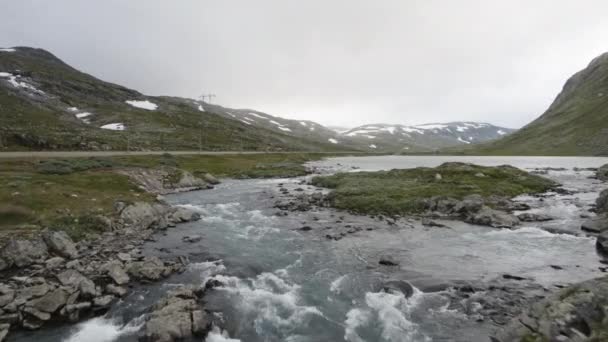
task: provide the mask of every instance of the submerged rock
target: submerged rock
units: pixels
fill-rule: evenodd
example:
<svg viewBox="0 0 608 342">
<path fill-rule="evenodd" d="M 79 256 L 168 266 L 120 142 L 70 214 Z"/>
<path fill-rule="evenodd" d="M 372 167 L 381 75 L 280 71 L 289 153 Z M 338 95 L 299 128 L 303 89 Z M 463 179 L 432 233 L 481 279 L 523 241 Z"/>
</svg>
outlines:
<svg viewBox="0 0 608 342">
<path fill-rule="evenodd" d="M 581 226 L 582 230 L 594 233 L 599 233 L 608 230 L 608 215 L 602 214 L 595 217 L 585 220 Z"/>
<path fill-rule="evenodd" d="M 608 230 L 607 230 L 598 235 L 596 242 L 596 246 L 598 250 L 606 255 L 608 255 Z"/>
<path fill-rule="evenodd" d="M 414 293 L 414 289 L 412 285 L 406 281 L 402 280 L 392 280 L 385 282 L 382 286 L 382 291 L 389 293 L 401 293 L 407 298 L 411 297 Z"/>
<path fill-rule="evenodd" d="M 596 201 L 596 211 L 599 213 L 608 213 L 608 189 L 602 191 Z"/>
</svg>

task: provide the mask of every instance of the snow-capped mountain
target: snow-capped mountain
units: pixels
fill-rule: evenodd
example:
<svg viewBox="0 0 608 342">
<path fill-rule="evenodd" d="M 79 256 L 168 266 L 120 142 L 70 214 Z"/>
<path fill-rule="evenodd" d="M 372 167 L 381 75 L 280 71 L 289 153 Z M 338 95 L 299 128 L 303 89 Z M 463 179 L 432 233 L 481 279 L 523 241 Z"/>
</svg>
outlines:
<svg viewBox="0 0 608 342">
<path fill-rule="evenodd" d="M 384 124 L 372 124 L 356 127 L 342 133 L 343 137 L 360 140 L 367 140 L 369 148 L 377 150 L 400 150 L 409 151 L 432 150 L 452 146 L 484 142 L 499 138 L 515 131 L 514 129 L 495 126 L 488 123 L 466 122 L 451 122 L 449 123 L 435 123 L 411 126 Z"/>
</svg>

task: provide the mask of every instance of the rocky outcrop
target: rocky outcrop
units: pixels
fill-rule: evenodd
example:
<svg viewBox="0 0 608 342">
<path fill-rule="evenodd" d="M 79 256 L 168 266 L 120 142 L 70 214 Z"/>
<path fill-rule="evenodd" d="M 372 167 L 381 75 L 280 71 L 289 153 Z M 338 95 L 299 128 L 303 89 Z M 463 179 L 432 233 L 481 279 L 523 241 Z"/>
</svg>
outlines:
<svg viewBox="0 0 608 342">
<path fill-rule="evenodd" d="M 596 242 L 596 247 L 598 251 L 606 255 L 608 255 L 608 230 L 605 231 L 598 235 Z"/>
<path fill-rule="evenodd" d="M 588 232 L 595 233 L 600 233 L 608 229 L 608 215 L 604 214 L 600 214 L 600 215 L 590 218 L 583 222 L 581 229 Z"/>
<path fill-rule="evenodd" d="M 116 205 L 119 217 L 117 223 L 120 228 L 131 228 L 136 230 L 157 229 L 165 229 L 179 223 L 195 221 L 200 219 L 200 214 L 193 210 L 181 207 L 172 207 L 164 204 L 143 202 L 137 202 L 129 205 L 125 203 Z"/>
<path fill-rule="evenodd" d="M 502 342 L 519 341 L 608 341 L 608 277 L 604 277 L 577 284 L 564 289 L 533 305 L 518 317 L 510 321 L 501 331 L 497 333 L 493 340 Z"/>
<path fill-rule="evenodd" d="M 608 164 L 606 164 L 602 166 L 596 171 L 596 178 L 602 181 L 608 181 Z"/>
<path fill-rule="evenodd" d="M 165 167 L 158 169 L 134 168 L 120 170 L 119 173 L 126 175 L 130 178 L 144 190 L 148 192 L 163 195 L 167 194 L 212 188 L 214 184 L 219 184 L 218 180 L 210 174 L 204 174 L 203 179 L 196 177 L 187 171 L 172 167 Z"/>
<path fill-rule="evenodd" d="M 183 287 L 170 292 L 154 306 L 144 327 L 139 341 L 146 342 L 169 342 L 187 339 L 197 336 L 202 337 L 211 329 L 211 320 L 208 314 L 202 308 L 199 302 L 204 291 L 197 291 L 190 287 Z"/>
<path fill-rule="evenodd" d="M 75 243 L 65 232 L 45 230 L 41 233 L 41 237 L 28 240 L 13 239 L 7 243 L 0 253 L 7 266 L 12 268 L 10 277 L 0 277 L 0 336 L 10 330 L 18 328 L 37 329 L 50 322 L 74 322 L 107 311 L 111 304 L 127 293 L 126 287 L 135 281 L 148 282 L 162 279 L 173 273 L 184 271 L 184 260 L 169 261 L 141 255 L 141 251 L 136 246 L 144 243 L 156 231 L 150 228 L 141 230 L 125 229 L 106 233 Z M 191 217 L 186 213 L 181 213 L 179 221 Z"/>
</svg>

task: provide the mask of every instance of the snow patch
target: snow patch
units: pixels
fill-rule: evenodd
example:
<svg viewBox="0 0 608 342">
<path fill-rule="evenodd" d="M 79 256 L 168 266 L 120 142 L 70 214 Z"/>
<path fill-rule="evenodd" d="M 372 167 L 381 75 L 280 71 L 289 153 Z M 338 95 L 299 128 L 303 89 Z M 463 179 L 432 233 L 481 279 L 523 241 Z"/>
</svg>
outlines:
<svg viewBox="0 0 608 342">
<path fill-rule="evenodd" d="M 80 119 L 85 118 L 93 114 L 89 112 L 83 112 L 81 113 L 77 113 L 75 116 Z"/>
<path fill-rule="evenodd" d="M 13 48 L 0 48 L 0 52 L 14 52 L 17 51 Z"/>
<path fill-rule="evenodd" d="M 466 144 L 470 144 L 472 142 L 463 139 L 460 137 L 457 138 L 458 140 L 459 141 Z"/>
<path fill-rule="evenodd" d="M 337 140 L 333 138 L 329 138 L 328 141 L 333 144 L 338 144 L 338 140 Z"/>
<path fill-rule="evenodd" d="M 508 133 L 502 130 L 498 130 L 497 133 L 497 134 L 502 135 L 504 135 Z"/>
<path fill-rule="evenodd" d="M 304 126 L 305 128 L 307 125 L 307 123 L 305 122 L 300 121 L 300 123 L 299 121 L 300 125 Z"/>
<path fill-rule="evenodd" d="M 248 125 L 252 125 L 253 124 L 245 120 L 241 119 L 242 120 L 238 120 Z"/>
<path fill-rule="evenodd" d="M 376 149 L 378 147 L 374 144 L 370 144 L 369 147 L 373 149 Z"/>
<path fill-rule="evenodd" d="M 268 120 L 268 118 L 252 112 L 251 112 L 247 114 L 263 119 Z"/>
<path fill-rule="evenodd" d="M 121 131 L 125 130 L 126 126 L 122 123 L 110 123 L 112 124 L 107 124 L 100 127 L 102 129 L 110 130 Z"/>
<path fill-rule="evenodd" d="M 204 112 L 205 112 L 205 111 L 202 105 L 199 104 L 198 109 L 199 111 Z"/>
<path fill-rule="evenodd" d="M 16 88 L 20 88 L 32 91 L 32 92 L 40 94 L 45 94 L 44 92 L 25 82 L 20 80 L 19 79 L 23 78 L 19 75 L 14 75 L 10 73 L 6 72 L 0 72 L 0 77 L 7 78 L 9 83 Z"/>
<path fill-rule="evenodd" d="M 157 105 L 147 100 L 142 101 L 134 100 L 127 100 L 126 103 L 134 107 L 149 110 L 155 110 L 159 107 Z"/>
<path fill-rule="evenodd" d="M 280 126 L 278 128 L 283 131 L 286 131 L 291 132 L 291 129 L 286 127 Z"/>
</svg>

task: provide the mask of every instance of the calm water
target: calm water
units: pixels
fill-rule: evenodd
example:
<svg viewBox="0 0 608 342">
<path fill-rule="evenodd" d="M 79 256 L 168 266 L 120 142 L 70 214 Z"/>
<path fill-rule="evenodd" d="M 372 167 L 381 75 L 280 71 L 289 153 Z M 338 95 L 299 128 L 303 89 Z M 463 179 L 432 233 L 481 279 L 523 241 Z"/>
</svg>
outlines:
<svg viewBox="0 0 608 342">
<path fill-rule="evenodd" d="M 539 224 L 525 224 L 518 230 L 503 230 L 445 221 L 451 229 L 426 228 L 414 220 L 402 220 L 394 227 L 382 221 L 325 210 L 277 216 L 273 205 L 278 196 L 279 183 L 292 190 L 302 186 L 305 191 L 315 191 L 312 187 L 298 184 L 302 179 L 227 181 L 214 190 L 188 193 L 170 197 L 171 202 L 201 211 L 203 218 L 200 222 L 182 225 L 147 246 L 147 253 L 164 256 L 187 255 L 193 263 L 187 272 L 163 283 L 138 289 L 105 317 L 91 320 L 77 326 L 18 336 L 17 341 L 135 341 L 147 306 L 170 287 L 183 283 L 199 285 L 212 277 L 227 284 L 207 298 L 209 307 L 219 311 L 227 332 L 213 332 L 207 341 L 432 341 L 486 341 L 495 327 L 490 322 L 478 323 L 461 312 L 450 309 L 450 298 L 445 291 L 432 290 L 438 284 L 450 284 L 461 281 L 475 282 L 492 280 L 506 273 L 530 277 L 543 286 L 576 282 L 599 276 L 599 258 L 594 249 L 594 240 L 580 233 L 581 214 L 586 213 L 603 185 L 589 178 L 593 172 L 585 171 L 574 172 L 573 168 L 597 167 L 608 162 L 608 158 L 478 157 L 389 157 L 335 158 L 310 164 L 326 172 L 341 170 L 373 170 L 438 165 L 446 161 L 463 161 L 486 165 L 509 164 L 527 169 L 542 167 L 567 168 L 563 171 L 550 171 L 547 176 L 562 182 L 566 188 L 576 191 L 574 195 L 550 195 L 542 201 L 533 197 L 519 198 L 532 206 L 531 211 L 546 213 L 554 217 L 555 221 Z M 353 234 L 339 241 L 328 241 L 321 230 L 339 220 L 349 224 L 374 228 Z M 418 288 L 413 297 L 379 292 L 381 283 L 390 279 L 408 279 Z M 377 265 L 379 257 L 388 253 L 400 262 L 400 266 L 389 268 Z M 181 237 L 198 233 L 204 237 L 199 243 L 183 245 Z M 297 229 L 308 224 L 314 229 L 308 233 Z M 170 249 L 170 254 L 159 252 L 160 247 Z M 547 230 L 562 230 L 563 234 L 551 233 Z M 549 265 L 561 265 L 562 270 L 553 269 Z"/>
</svg>

